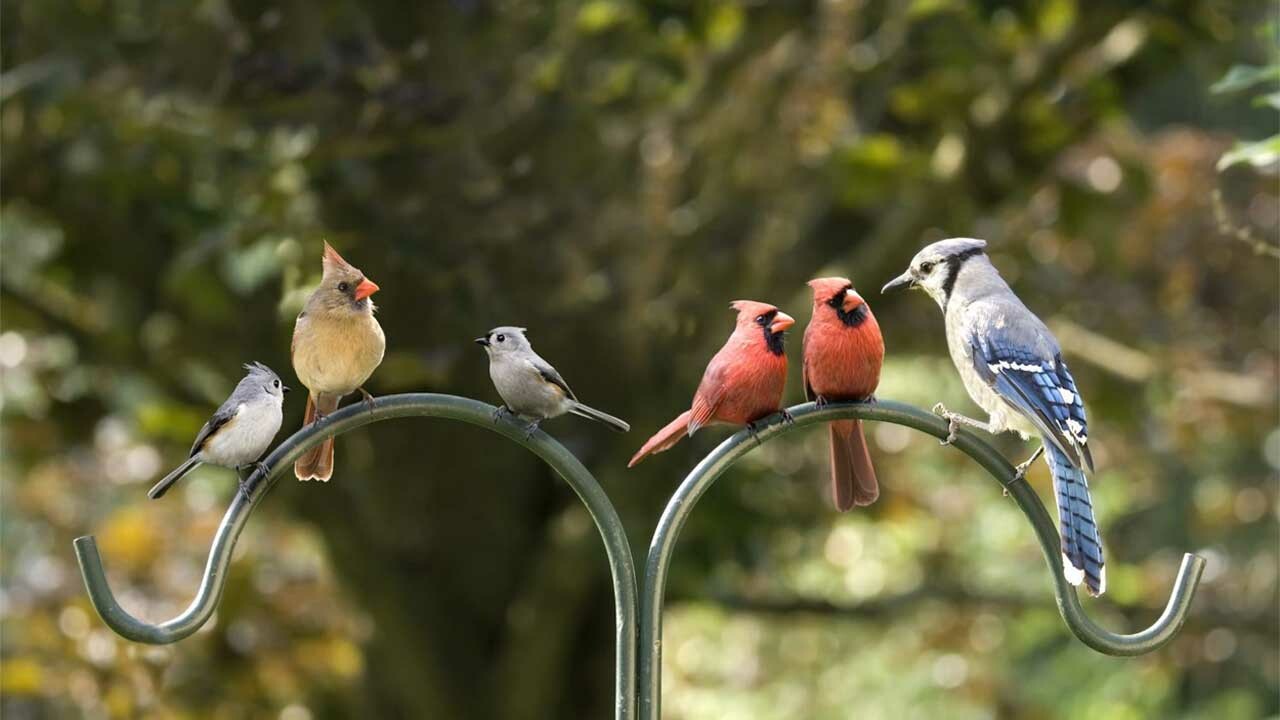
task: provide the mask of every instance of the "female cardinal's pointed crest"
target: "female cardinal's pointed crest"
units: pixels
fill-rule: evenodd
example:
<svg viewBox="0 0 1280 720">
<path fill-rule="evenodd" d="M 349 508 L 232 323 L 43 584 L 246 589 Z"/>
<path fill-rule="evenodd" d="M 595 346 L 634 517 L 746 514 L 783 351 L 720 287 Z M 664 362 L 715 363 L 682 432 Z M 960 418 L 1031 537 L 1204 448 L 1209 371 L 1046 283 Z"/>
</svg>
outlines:
<svg viewBox="0 0 1280 720">
<path fill-rule="evenodd" d="M 325 240 L 324 245 L 323 262 L 325 266 L 333 265 L 340 268 L 352 268 L 353 266 L 349 263 Z"/>
</svg>

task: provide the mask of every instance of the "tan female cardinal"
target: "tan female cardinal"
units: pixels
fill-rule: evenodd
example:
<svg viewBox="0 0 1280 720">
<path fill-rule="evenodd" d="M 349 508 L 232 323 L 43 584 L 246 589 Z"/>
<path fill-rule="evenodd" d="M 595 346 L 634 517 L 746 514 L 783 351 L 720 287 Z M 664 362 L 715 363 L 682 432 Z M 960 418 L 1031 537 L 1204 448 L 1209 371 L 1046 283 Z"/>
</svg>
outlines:
<svg viewBox="0 0 1280 720">
<path fill-rule="evenodd" d="M 749 424 L 780 411 L 787 370 L 787 361 L 784 349 L 784 333 L 795 321 L 773 305 L 749 300 L 740 300 L 730 304 L 738 313 L 735 329 L 725 344 L 708 365 L 693 400 L 691 409 L 680 415 L 646 442 L 630 461 L 628 467 L 632 467 L 649 455 L 666 451 L 686 435 L 692 435 L 700 428 L 712 423 Z"/>
<path fill-rule="evenodd" d="M 845 277 L 817 278 L 808 283 L 813 290 L 813 314 L 804 336 L 803 375 L 806 397 L 820 405 L 832 400 L 861 401 L 869 399 L 877 388 L 885 351 L 883 339 L 877 322 L 869 307 Z M 871 504 L 879 495 L 878 481 L 867 449 L 861 421 L 856 419 L 830 422 L 831 470 L 833 501 L 840 511 Z"/>
<path fill-rule="evenodd" d="M 381 362 L 385 347 L 384 333 L 374 316 L 375 306 L 370 298 L 380 287 L 346 261 L 326 241 L 323 256 L 323 274 L 320 286 L 311 294 L 296 321 L 291 348 L 293 366 L 300 382 L 309 389 L 304 425 L 320 420 L 336 409 L 342 397 L 359 389 L 369 403 L 372 399 L 362 386 Z M 298 480 L 330 480 L 334 465 L 334 439 L 330 437 L 296 460 L 294 468 Z"/>
</svg>

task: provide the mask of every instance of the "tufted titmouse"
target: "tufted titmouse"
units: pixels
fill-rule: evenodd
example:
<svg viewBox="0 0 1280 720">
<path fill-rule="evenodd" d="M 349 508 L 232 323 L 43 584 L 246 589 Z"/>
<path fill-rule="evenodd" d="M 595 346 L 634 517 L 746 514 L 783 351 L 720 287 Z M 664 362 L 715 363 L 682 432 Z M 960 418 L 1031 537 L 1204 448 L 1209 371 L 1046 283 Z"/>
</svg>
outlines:
<svg viewBox="0 0 1280 720">
<path fill-rule="evenodd" d="M 247 465 L 254 465 L 266 471 L 257 460 L 266 450 L 281 426 L 283 395 L 290 389 L 283 385 L 274 371 L 259 362 L 244 365 L 248 372 L 228 398 L 205 424 L 197 435 L 187 460 L 153 486 L 147 495 L 153 499 L 161 497 L 175 483 L 199 464 L 210 464 L 238 470 Z"/>
<path fill-rule="evenodd" d="M 494 329 L 474 341 L 484 347 L 489 357 L 490 376 L 506 407 L 498 409 L 499 414 L 506 410 L 530 421 L 527 430 L 530 436 L 542 420 L 557 417 L 567 412 L 600 422 L 619 432 L 630 431 L 629 423 L 580 403 L 559 373 L 533 350 L 524 334 L 525 328 L 505 326 Z"/>
<path fill-rule="evenodd" d="M 359 390 L 369 403 L 372 397 L 361 387 L 381 363 L 385 348 L 385 335 L 374 315 L 375 306 L 370 298 L 380 287 L 346 261 L 329 244 L 324 244 L 322 284 L 311 294 L 296 321 L 291 349 L 293 367 L 300 381 L 310 391 L 303 424 L 317 422 L 335 410 L 343 396 Z M 295 461 L 294 469 L 297 479 L 329 481 L 334 467 L 334 439 L 330 437 Z"/>
</svg>

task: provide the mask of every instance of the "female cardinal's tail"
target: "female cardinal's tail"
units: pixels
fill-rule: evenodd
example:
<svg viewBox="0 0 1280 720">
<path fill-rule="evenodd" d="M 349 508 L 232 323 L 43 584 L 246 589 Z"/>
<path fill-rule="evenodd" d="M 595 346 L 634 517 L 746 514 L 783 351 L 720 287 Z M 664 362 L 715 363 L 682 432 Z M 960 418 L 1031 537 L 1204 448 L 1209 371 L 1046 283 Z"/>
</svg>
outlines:
<svg viewBox="0 0 1280 720">
<path fill-rule="evenodd" d="M 301 456 L 294 464 L 295 475 L 301 482 L 313 479 L 326 482 L 331 478 L 334 467 L 334 437 L 330 436 Z M 336 410 L 340 397 L 336 396 L 309 394 L 304 417 L 304 427 Z"/>
<path fill-rule="evenodd" d="M 878 482 L 866 444 L 861 420 L 830 422 L 831 468 L 832 492 L 835 506 L 840 512 L 849 511 L 852 507 L 871 505 L 879 496 Z"/>
<path fill-rule="evenodd" d="M 685 411 L 647 441 L 632 458 L 627 467 L 633 467 L 647 456 L 665 451 L 676 444 L 687 434 L 692 411 Z"/>
</svg>

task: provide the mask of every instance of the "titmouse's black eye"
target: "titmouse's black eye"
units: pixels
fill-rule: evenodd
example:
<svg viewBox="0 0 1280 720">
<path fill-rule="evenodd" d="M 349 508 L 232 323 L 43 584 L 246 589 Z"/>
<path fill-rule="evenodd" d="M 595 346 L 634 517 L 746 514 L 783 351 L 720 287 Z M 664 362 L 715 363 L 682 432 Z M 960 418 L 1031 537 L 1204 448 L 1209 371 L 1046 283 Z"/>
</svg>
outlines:
<svg viewBox="0 0 1280 720">
<path fill-rule="evenodd" d="M 505 335 L 503 334 L 498 334 L 495 339 L 499 342 L 504 342 L 505 340 Z"/>
<path fill-rule="evenodd" d="M 347 292 L 350 287 L 349 283 L 343 281 L 338 284 L 338 290 L 341 292 Z"/>
<path fill-rule="evenodd" d="M 923 274 L 929 274 L 932 270 L 935 264 L 936 263 L 930 262 L 923 262 L 919 267 L 920 272 Z"/>
<path fill-rule="evenodd" d="M 280 382 L 279 380 L 275 380 L 273 383 L 273 385 L 275 388 L 279 388 L 280 386 Z"/>
</svg>

